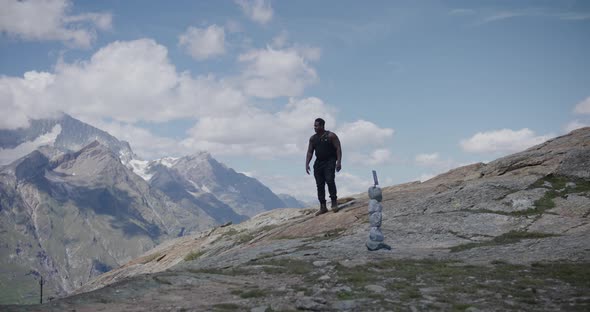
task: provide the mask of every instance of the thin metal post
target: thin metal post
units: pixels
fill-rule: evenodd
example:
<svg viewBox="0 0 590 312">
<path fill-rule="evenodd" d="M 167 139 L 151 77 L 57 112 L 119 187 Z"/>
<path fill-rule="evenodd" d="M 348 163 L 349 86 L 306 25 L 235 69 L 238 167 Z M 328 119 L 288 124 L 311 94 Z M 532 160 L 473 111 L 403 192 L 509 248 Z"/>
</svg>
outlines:
<svg viewBox="0 0 590 312">
<path fill-rule="evenodd" d="M 40 289 L 40 304 L 44 303 L 43 302 L 43 284 L 44 286 L 43 276 L 41 276 L 39 281 Z"/>
</svg>

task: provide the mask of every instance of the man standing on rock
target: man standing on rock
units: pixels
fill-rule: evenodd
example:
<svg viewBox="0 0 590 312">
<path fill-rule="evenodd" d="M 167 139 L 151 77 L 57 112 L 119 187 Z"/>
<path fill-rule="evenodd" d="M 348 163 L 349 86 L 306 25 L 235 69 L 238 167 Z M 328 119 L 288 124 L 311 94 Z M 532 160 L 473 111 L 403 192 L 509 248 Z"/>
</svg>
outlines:
<svg viewBox="0 0 590 312">
<path fill-rule="evenodd" d="M 341 161 L 342 155 L 340 142 L 336 134 L 324 129 L 325 121 L 321 118 L 317 118 L 314 123 L 314 129 L 316 133 L 309 140 L 306 162 L 306 172 L 310 175 L 310 162 L 315 150 L 316 159 L 313 166 L 317 189 L 317 193 L 320 204 L 320 209 L 316 214 L 316 216 L 327 212 L 325 193 L 325 184 L 327 184 L 331 201 L 331 208 L 335 213 L 339 210 L 337 202 L 337 193 L 335 181 L 335 172 L 341 170 Z"/>
</svg>

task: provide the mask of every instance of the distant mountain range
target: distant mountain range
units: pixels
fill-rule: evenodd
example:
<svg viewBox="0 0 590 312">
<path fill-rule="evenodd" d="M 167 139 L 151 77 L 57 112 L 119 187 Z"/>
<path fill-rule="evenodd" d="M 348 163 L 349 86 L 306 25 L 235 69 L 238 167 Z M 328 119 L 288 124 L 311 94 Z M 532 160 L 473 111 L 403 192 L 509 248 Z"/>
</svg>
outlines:
<svg viewBox="0 0 590 312">
<path fill-rule="evenodd" d="M 193 233 L 227 222 L 238 223 L 264 211 L 285 207 L 301 207 L 296 199 L 283 196 L 284 200 L 257 180 L 246 176 L 218 162 L 206 151 L 180 158 L 164 158 L 152 161 L 141 160 L 135 155 L 127 142 L 120 141 L 111 135 L 67 115 L 56 119 L 34 120 L 28 129 L 0 130 L 0 159 L 6 161 L 22 152 L 27 154 L 0 167 L 0 242 L 0 303 L 21 303 L 34 301 L 38 288 L 37 278 L 42 275 L 46 282 L 46 294 L 60 296 L 70 292 L 97 275 L 116 267 L 168 239 Z"/>
</svg>

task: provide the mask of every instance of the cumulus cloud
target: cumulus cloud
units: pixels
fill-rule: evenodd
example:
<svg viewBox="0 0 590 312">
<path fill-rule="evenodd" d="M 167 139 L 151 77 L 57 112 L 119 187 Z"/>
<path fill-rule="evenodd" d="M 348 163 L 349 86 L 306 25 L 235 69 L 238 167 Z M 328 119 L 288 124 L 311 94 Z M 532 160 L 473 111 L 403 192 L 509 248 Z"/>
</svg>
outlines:
<svg viewBox="0 0 590 312">
<path fill-rule="evenodd" d="M 297 96 L 301 95 L 306 87 L 316 81 L 317 75 L 316 70 L 309 65 L 305 54 L 301 53 L 295 49 L 275 49 L 268 47 L 265 49 L 253 50 L 240 55 L 238 59 L 240 63 L 244 66 L 242 75 L 240 79 L 243 88 L 246 94 L 262 98 L 274 98 L 282 96 Z"/>
<path fill-rule="evenodd" d="M 424 166 L 434 166 L 439 164 L 441 160 L 440 161 L 440 157 L 439 153 L 434 153 L 430 154 L 420 154 L 415 157 L 415 160 L 417 164 Z"/>
<path fill-rule="evenodd" d="M 367 152 L 358 151 L 353 145 L 350 150 L 345 144 L 342 150 L 345 150 L 345 154 L 344 163 L 347 164 L 348 162 L 354 165 L 359 165 L 368 166 L 366 165 L 375 166 L 384 165 L 393 163 L 394 157 L 390 149 L 384 148 L 377 148 L 371 151 Z"/>
<path fill-rule="evenodd" d="M 225 53 L 225 33 L 223 28 L 216 25 L 211 25 L 210 27 L 204 28 L 189 27 L 184 33 L 179 36 L 179 45 L 196 60 L 204 60 L 208 58 L 223 54 Z"/>
<path fill-rule="evenodd" d="M 306 151 L 308 140 L 313 132 L 313 121 L 315 116 L 324 116 L 327 122 L 334 122 L 333 109 L 317 98 L 312 97 L 299 100 L 291 99 L 283 109 L 277 112 L 269 112 L 252 107 L 238 115 L 231 115 L 201 118 L 189 132 L 190 137 L 182 142 L 187 146 L 202 146 L 216 154 L 230 155 L 245 154 L 266 158 L 280 156 L 301 155 Z"/>
<path fill-rule="evenodd" d="M 110 118 L 123 122 L 150 121 L 160 122 L 183 118 L 232 114 L 239 113 L 247 99 L 239 90 L 226 84 L 213 76 L 204 76 L 194 77 L 186 72 L 179 73 L 169 59 L 166 48 L 150 39 L 141 39 L 127 42 L 116 41 L 100 49 L 87 61 L 68 63 L 61 61 L 56 65 L 54 73 L 28 71 L 23 77 L 0 77 L 0 98 L 3 102 L 2 111 L 5 107 L 12 113 L 3 115 L 0 119 L 0 128 L 14 128 L 27 125 L 27 118 L 42 118 L 58 111 L 63 111 L 75 116 L 89 119 Z"/>
<path fill-rule="evenodd" d="M 273 10 L 271 6 L 270 1 L 266 0 L 236 0 L 236 2 L 240 7 L 245 15 L 250 19 L 258 23 L 262 24 L 266 24 L 272 19 L 273 15 Z"/>
<path fill-rule="evenodd" d="M 473 10 L 452 10 L 450 14 L 455 16 L 470 15 L 478 16 L 479 20 L 475 25 L 481 25 L 489 23 L 502 21 L 508 19 L 527 17 L 553 19 L 571 21 L 582 21 L 590 19 L 590 13 L 586 12 L 568 11 L 567 10 L 559 11 L 541 8 L 525 8 L 527 9 L 503 10 L 486 9 L 477 11 Z"/>
<path fill-rule="evenodd" d="M 108 13 L 85 13 L 77 15 L 69 15 L 72 5 L 71 1 L 63 0 L 44 0 L 12 1 L 8 1 L 2 1 L 2 10 L 0 10 L 0 32 L 17 37 L 24 40 L 33 41 L 60 41 L 72 46 L 84 48 L 88 48 L 96 38 L 96 30 L 107 30 L 112 28 L 112 15 Z"/>
<path fill-rule="evenodd" d="M 575 113 L 580 114 L 590 114 L 590 97 L 589 97 L 584 100 L 576 105 L 574 109 Z"/>
<path fill-rule="evenodd" d="M 468 139 L 461 140 L 460 145 L 464 151 L 476 153 L 515 152 L 521 151 L 532 146 L 539 144 L 553 137 L 553 135 L 547 135 L 537 136 L 531 129 L 526 128 L 516 131 L 509 129 L 504 129 L 485 132 L 479 132 L 470 138 Z"/>
<path fill-rule="evenodd" d="M 394 130 L 390 128 L 381 128 L 372 122 L 364 120 L 360 120 L 349 123 L 346 123 L 340 126 L 337 130 L 337 134 L 339 137 L 341 142 L 347 146 L 351 146 L 355 148 L 358 148 L 366 146 L 383 146 L 387 140 L 393 138 Z"/>
<path fill-rule="evenodd" d="M 578 120 L 575 120 L 570 122 L 564 127 L 564 131 L 568 133 L 574 130 L 585 127 L 590 127 L 590 122 L 586 122 Z"/>
<path fill-rule="evenodd" d="M 174 139 L 155 135 L 148 130 L 147 129 L 138 127 L 131 124 L 119 122 L 110 122 L 98 121 L 93 123 L 93 126 L 105 131 L 114 136 L 118 139 L 130 142 L 132 148 L 135 153 L 140 155 L 143 159 L 153 159 L 160 158 L 164 156 L 177 157 L 195 153 L 198 150 L 188 149 L 181 145 Z"/>
<path fill-rule="evenodd" d="M 51 131 L 44 134 L 38 137 L 32 141 L 25 142 L 13 148 L 9 148 L 5 149 L 0 148 L 0 165 L 5 165 L 30 153 L 39 147 L 45 145 L 53 144 L 60 133 L 62 129 L 60 125 L 55 125 Z"/>
<path fill-rule="evenodd" d="M 392 154 L 390 150 L 385 148 L 381 148 L 375 150 L 371 153 L 369 158 L 367 159 L 367 163 L 371 165 L 381 165 L 386 164 L 392 161 Z"/>
</svg>

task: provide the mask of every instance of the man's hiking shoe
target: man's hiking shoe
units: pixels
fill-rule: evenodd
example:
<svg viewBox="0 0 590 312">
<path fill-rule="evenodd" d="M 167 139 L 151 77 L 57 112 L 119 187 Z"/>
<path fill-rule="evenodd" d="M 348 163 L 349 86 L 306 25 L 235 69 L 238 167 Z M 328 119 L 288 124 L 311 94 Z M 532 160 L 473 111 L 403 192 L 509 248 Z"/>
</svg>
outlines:
<svg viewBox="0 0 590 312">
<path fill-rule="evenodd" d="M 327 208 L 325 203 L 320 205 L 320 210 L 315 213 L 315 216 L 318 216 L 327 212 L 328 212 Z"/>
<path fill-rule="evenodd" d="M 331 208 L 333 212 L 337 212 L 341 209 L 338 206 L 337 200 L 332 200 L 331 203 Z"/>
</svg>

